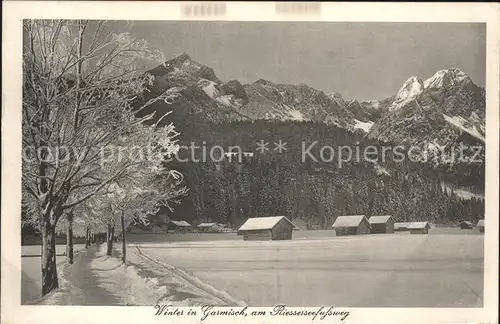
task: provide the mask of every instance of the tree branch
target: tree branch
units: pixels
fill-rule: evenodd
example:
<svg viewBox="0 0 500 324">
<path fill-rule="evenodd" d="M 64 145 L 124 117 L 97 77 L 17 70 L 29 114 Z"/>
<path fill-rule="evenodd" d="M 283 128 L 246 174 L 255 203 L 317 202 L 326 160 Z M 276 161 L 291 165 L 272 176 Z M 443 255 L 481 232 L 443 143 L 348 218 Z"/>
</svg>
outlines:
<svg viewBox="0 0 500 324">
<path fill-rule="evenodd" d="M 71 208 L 87 200 L 93 196 L 100 190 L 105 186 L 113 181 L 121 175 L 121 173 L 131 166 L 139 164 L 143 162 L 137 162 L 126 166 L 122 168 L 111 177 L 100 185 L 92 192 L 80 199 L 75 202 L 65 205 L 62 206 L 63 209 Z"/>
</svg>

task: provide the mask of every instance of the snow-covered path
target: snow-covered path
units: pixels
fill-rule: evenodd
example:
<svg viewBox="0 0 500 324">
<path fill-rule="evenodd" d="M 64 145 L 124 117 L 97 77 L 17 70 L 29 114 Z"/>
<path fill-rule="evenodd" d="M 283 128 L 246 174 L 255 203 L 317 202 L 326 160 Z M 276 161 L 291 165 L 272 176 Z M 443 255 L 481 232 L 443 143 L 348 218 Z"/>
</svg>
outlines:
<svg viewBox="0 0 500 324">
<path fill-rule="evenodd" d="M 81 253 L 78 261 L 72 266 L 66 265 L 63 275 L 65 280 L 78 289 L 73 289 L 73 292 L 78 292 L 78 298 L 79 304 L 84 305 L 120 305 L 120 298 L 109 291 L 108 289 L 104 288 L 101 272 L 111 270 L 95 268 L 98 263 L 106 262 L 103 255 L 98 256 L 97 246 L 95 246 Z"/>
<path fill-rule="evenodd" d="M 106 255 L 106 244 L 99 246 L 94 246 L 75 255 L 74 265 L 64 263 L 59 266 L 60 289 L 34 302 L 34 304 L 47 305 L 103 305 L 107 306 L 120 305 L 150 306 L 160 303 L 167 303 L 173 305 L 231 305 L 239 303 L 228 295 L 216 290 L 195 277 L 147 256 L 132 245 L 128 247 L 127 267 L 120 260 L 120 252 L 116 250 L 112 258 Z"/>
</svg>

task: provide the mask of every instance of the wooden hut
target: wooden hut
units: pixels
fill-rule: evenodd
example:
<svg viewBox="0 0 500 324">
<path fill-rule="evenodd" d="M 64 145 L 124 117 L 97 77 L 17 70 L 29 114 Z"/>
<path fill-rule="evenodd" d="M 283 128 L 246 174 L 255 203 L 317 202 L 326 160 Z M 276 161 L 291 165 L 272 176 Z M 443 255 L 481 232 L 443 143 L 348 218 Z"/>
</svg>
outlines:
<svg viewBox="0 0 500 324">
<path fill-rule="evenodd" d="M 409 230 L 411 234 L 428 234 L 428 230 L 430 229 L 430 224 L 427 222 L 411 222 L 408 227 L 408 231 Z"/>
<path fill-rule="evenodd" d="M 336 232 L 336 236 L 352 235 L 356 235 L 369 234 L 371 229 L 370 223 L 365 215 L 355 215 L 351 216 L 339 216 L 335 221 L 332 227 Z"/>
<path fill-rule="evenodd" d="M 375 234 L 384 233 L 394 233 L 394 225 L 395 223 L 393 218 L 389 215 L 386 215 L 382 216 L 370 216 L 369 220 L 371 227 L 371 233 Z"/>
<path fill-rule="evenodd" d="M 473 229 L 474 226 L 473 226 L 472 222 L 468 221 L 461 221 L 459 225 L 461 229 Z"/>
<path fill-rule="evenodd" d="M 480 232 L 483 233 L 484 233 L 485 229 L 485 220 L 483 219 L 481 220 L 479 220 L 477 224 L 477 226 Z"/>
<path fill-rule="evenodd" d="M 178 221 L 170 220 L 167 225 L 168 229 L 171 230 L 179 231 L 184 232 L 191 230 L 192 228 L 191 224 L 185 221 Z"/>
<path fill-rule="evenodd" d="M 215 233 L 222 232 L 222 230 L 225 226 L 222 224 L 217 223 L 213 222 L 214 223 L 200 223 L 197 227 L 197 228 L 200 232 Z"/>
<path fill-rule="evenodd" d="M 285 216 L 274 216 L 272 217 L 266 217 L 250 218 L 238 229 L 237 234 L 243 236 L 244 241 L 251 240 L 292 240 L 292 232 L 295 226 Z"/>
<path fill-rule="evenodd" d="M 394 231 L 407 231 L 410 223 L 408 222 L 398 222 L 394 224 Z"/>
</svg>

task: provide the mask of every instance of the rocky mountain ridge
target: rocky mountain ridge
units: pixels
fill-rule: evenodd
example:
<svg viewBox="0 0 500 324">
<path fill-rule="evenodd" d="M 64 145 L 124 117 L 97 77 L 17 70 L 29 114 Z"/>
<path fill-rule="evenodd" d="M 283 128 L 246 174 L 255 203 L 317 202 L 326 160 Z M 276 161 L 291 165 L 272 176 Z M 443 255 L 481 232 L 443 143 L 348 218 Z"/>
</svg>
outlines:
<svg viewBox="0 0 500 324">
<path fill-rule="evenodd" d="M 483 88 L 476 86 L 466 74 L 458 69 L 448 69 L 436 72 L 431 78 L 424 80 L 414 76 L 409 78 L 391 100 L 387 100 L 380 116 L 376 121 L 368 134 L 368 138 L 374 138 L 382 141 L 402 144 L 426 146 L 430 149 L 437 147 L 449 147 L 460 141 L 470 144 L 484 144 L 485 126 L 485 93 Z"/>
<path fill-rule="evenodd" d="M 242 84 L 236 80 L 222 82 L 215 74 L 213 69 L 195 61 L 188 54 L 184 53 L 149 71 L 156 78 L 151 94 L 158 94 L 165 91 L 176 94 L 176 100 L 167 107 L 160 104 L 151 109 L 160 111 L 171 108 L 181 121 L 190 116 L 195 119 L 218 123 L 258 119 L 286 121 L 306 121 L 330 124 L 351 131 L 365 132 L 367 137 L 385 142 L 404 144 L 433 145 L 437 147 L 447 146 L 464 137 L 473 142 L 484 143 L 485 123 L 485 90 L 474 84 L 468 75 L 456 68 L 437 71 L 433 76 L 424 80 L 416 76 L 410 77 L 394 96 L 380 100 L 360 101 L 354 99 L 347 101 L 338 93 L 327 94 L 304 84 L 278 84 L 262 79 L 250 84 Z"/>
</svg>

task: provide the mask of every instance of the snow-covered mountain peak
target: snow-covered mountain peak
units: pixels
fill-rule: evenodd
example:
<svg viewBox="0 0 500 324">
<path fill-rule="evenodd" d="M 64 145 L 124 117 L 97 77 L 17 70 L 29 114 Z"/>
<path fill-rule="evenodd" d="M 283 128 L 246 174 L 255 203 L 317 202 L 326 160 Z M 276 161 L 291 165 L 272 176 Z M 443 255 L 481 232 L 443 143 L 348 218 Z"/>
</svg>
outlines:
<svg viewBox="0 0 500 324">
<path fill-rule="evenodd" d="M 412 76 L 405 82 L 398 92 L 393 103 L 390 107 L 389 110 L 393 111 L 398 109 L 402 107 L 414 99 L 421 94 L 424 88 L 424 84 L 422 80 L 418 77 Z"/>
<path fill-rule="evenodd" d="M 328 96 L 335 99 L 340 99 L 344 100 L 341 94 L 337 92 L 333 92 L 328 95 Z"/>
<path fill-rule="evenodd" d="M 188 65 L 193 63 L 201 66 L 201 64 L 193 61 L 190 56 L 186 53 L 183 53 L 165 62 L 165 66 L 168 68 L 181 68 L 184 66 L 188 66 Z"/>
<path fill-rule="evenodd" d="M 341 107 L 344 108 L 347 106 L 345 101 L 340 93 L 334 92 L 332 94 L 331 92 L 328 96 Z"/>
<path fill-rule="evenodd" d="M 422 91 L 423 82 L 422 79 L 417 76 L 413 76 L 409 78 L 408 78 L 398 92 L 398 96 L 401 94 L 405 95 L 410 94 L 416 93 Z"/>
<path fill-rule="evenodd" d="M 439 88 L 444 87 L 450 85 L 455 85 L 461 83 L 465 81 L 471 81 L 469 76 L 464 72 L 457 68 L 450 69 L 445 69 L 437 71 L 433 76 L 426 80 L 425 80 L 424 84 L 425 88 Z"/>
</svg>

